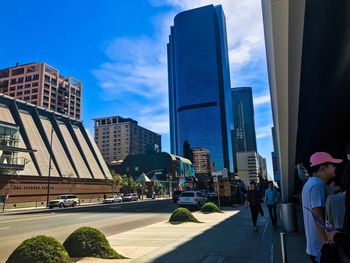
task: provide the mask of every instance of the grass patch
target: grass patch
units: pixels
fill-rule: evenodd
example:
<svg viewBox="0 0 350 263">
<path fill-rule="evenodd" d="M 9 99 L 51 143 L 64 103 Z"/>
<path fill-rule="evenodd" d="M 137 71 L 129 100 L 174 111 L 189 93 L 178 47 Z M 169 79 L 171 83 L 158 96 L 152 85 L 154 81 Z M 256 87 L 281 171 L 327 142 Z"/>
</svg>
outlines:
<svg viewBox="0 0 350 263">
<path fill-rule="evenodd" d="M 222 213 L 221 209 L 215 204 L 211 202 L 208 202 L 204 204 L 201 209 L 201 212 L 206 213 Z"/>
<path fill-rule="evenodd" d="M 126 258 L 114 251 L 103 233 L 96 229 L 89 227 L 81 227 L 75 231 L 67 238 L 63 244 L 64 247 L 72 258 L 89 257 L 93 257 L 107 259 L 121 259 Z"/>
<path fill-rule="evenodd" d="M 43 236 L 38 236 L 31 238 L 24 241 L 15 249 L 5 263 L 31 262 L 34 263 L 69 263 L 73 262 L 70 258 L 67 252 L 63 246 L 55 239 L 51 237 Z"/>
<path fill-rule="evenodd" d="M 192 214 L 187 208 L 177 208 L 172 214 L 169 220 L 170 223 L 180 223 L 189 222 L 200 223 Z"/>
</svg>

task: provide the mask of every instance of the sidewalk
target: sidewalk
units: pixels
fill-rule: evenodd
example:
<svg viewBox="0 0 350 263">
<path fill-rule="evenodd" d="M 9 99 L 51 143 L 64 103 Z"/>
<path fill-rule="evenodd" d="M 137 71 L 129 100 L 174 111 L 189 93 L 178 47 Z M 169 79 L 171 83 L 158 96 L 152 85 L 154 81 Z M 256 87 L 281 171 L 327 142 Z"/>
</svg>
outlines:
<svg viewBox="0 0 350 263">
<path fill-rule="evenodd" d="M 279 239 L 279 231 L 273 230 L 269 222 L 267 210 L 264 218 L 259 217 L 258 224 L 261 229 L 257 232 L 253 230 L 250 219 L 250 212 L 240 207 L 235 209 L 231 208 L 224 210 L 224 213 L 204 214 L 200 212 L 193 212 L 194 216 L 203 223 L 186 223 L 175 225 L 165 222 L 158 223 L 141 228 L 108 237 L 109 242 L 116 251 L 130 259 L 118 260 L 105 260 L 88 258 L 78 261 L 83 263 L 102 262 L 175 262 L 227 263 L 231 262 L 238 263 L 264 263 L 281 262 L 278 257 L 281 253 L 278 247 Z M 294 252 L 288 256 L 289 262 L 296 262 L 301 263 L 309 261 L 305 255 L 303 243 L 296 240 L 303 238 L 302 233 L 291 234 L 287 234 L 287 248 Z"/>
</svg>

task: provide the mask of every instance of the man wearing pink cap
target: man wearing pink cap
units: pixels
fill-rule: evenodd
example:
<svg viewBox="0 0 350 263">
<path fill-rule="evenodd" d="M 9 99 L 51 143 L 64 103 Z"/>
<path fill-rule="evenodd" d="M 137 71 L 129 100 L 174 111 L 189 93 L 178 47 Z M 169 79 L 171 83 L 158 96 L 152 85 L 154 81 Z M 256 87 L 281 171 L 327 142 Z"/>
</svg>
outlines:
<svg viewBox="0 0 350 263">
<path fill-rule="evenodd" d="M 342 163 L 342 159 L 335 159 L 329 154 L 325 152 L 315 152 L 310 159 L 310 167 L 313 174 L 304 185 L 302 192 L 302 200 L 304 221 L 305 231 L 307 243 L 306 252 L 310 257 L 312 262 L 318 262 L 322 245 L 327 241 L 325 231 L 320 224 L 315 221 L 315 216 L 323 222 L 325 222 L 325 213 L 326 191 L 326 182 L 335 176 L 336 164 Z"/>
</svg>

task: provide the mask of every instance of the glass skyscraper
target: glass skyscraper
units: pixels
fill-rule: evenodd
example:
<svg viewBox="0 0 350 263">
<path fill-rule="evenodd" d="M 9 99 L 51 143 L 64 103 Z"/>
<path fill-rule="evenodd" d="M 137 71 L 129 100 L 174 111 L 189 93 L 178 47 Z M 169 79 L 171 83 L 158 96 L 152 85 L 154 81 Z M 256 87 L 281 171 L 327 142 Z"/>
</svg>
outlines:
<svg viewBox="0 0 350 263">
<path fill-rule="evenodd" d="M 252 91 L 251 87 L 240 87 L 231 89 L 232 94 L 233 122 L 234 128 L 232 134 L 233 146 L 234 156 L 238 152 L 257 152 L 256 136 L 254 118 L 254 112 Z"/>
<path fill-rule="evenodd" d="M 168 66 L 169 88 L 171 153 L 184 156 L 184 144 L 189 144 L 191 148 L 205 148 L 209 150 L 211 159 L 217 171 L 226 168 L 233 171 L 233 163 L 231 133 L 232 116 L 228 54 L 225 17 L 221 6 L 209 5 L 180 13 L 175 17 L 168 43 Z"/>
</svg>

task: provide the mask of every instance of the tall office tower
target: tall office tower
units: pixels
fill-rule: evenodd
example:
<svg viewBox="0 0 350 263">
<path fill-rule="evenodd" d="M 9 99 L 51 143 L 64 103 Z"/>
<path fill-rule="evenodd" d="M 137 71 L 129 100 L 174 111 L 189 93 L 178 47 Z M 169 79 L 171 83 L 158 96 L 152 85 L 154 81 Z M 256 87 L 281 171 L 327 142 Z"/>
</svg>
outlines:
<svg viewBox="0 0 350 263">
<path fill-rule="evenodd" d="M 95 141 L 102 154 L 104 160 L 108 163 L 118 160 L 124 160 L 128 155 L 145 153 L 148 151 L 152 151 L 161 152 L 161 135 L 157 134 L 138 125 L 138 122 L 130 118 L 123 118 L 119 116 L 113 116 L 111 117 L 106 117 L 94 119 L 94 135 Z"/>
<path fill-rule="evenodd" d="M 61 76 L 58 70 L 43 62 L 37 62 L 28 64 L 18 65 L 0 70 L 0 93 L 40 106 L 76 119 L 81 119 L 81 98 L 82 86 L 81 82 L 71 77 L 65 77 Z"/>
<path fill-rule="evenodd" d="M 234 157 L 235 165 L 237 164 L 236 161 L 237 157 L 236 156 L 238 152 L 257 152 L 256 135 L 255 131 L 254 114 L 253 100 L 252 91 L 251 87 L 239 87 L 237 88 L 232 88 L 231 91 L 232 102 L 233 116 L 233 125 L 232 136 Z"/>
<path fill-rule="evenodd" d="M 191 148 L 205 148 L 209 150 L 211 159 L 218 171 L 224 168 L 233 170 L 231 136 L 230 132 L 232 121 L 229 67 L 225 17 L 221 6 L 209 5 L 180 13 L 175 17 L 168 43 L 168 68 L 170 121 L 171 153 L 183 156 L 184 144 L 187 141 Z"/>
</svg>

